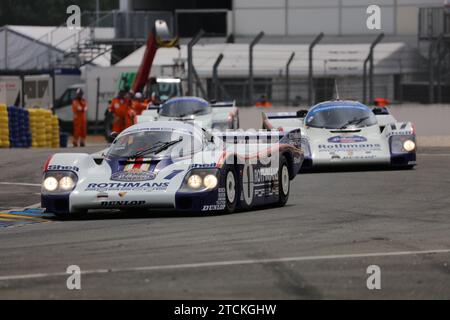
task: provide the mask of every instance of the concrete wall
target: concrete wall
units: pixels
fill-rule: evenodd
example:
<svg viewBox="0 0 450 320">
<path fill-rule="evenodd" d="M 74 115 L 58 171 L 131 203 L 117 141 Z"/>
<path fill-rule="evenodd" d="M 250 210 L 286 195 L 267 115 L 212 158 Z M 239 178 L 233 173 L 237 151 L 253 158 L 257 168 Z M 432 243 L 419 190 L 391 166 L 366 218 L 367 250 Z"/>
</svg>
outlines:
<svg viewBox="0 0 450 320">
<path fill-rule="evenodd" d="M 398 121 L 412 121 L 416 126 L 419 147 L 450 147 L 450 128 L 448 124 L 450 121 L 450 105 L 438 104 L 431 105 L 411 104 L 405 104 L 401 105 L 394 105 L 390 107 L 390 111 Z M 292 112 L 303 108 L 285 107 L 274 107 L 269 110 L 263 110 L 253 107 L 241 107 L 239 111 L 243 129 L 257 128 L 261 128 L 262 124 L 261 115 L 261 111 L 272 112 L 281 112 L 285 111 Z"/>
<path fill-rule="evenodd" d="M 379 5 L 381 9 L 382 31 L 388 35 L 412 36 L 417 34 L 418 16 L 419 7 L 430 6 L 442 6 L 442 0 L 319 0 L 233 0 L 233 29 L 237 36 L 247 36 L 256 34 L 261 30 L 265 31 L 267 35 L 295 36 L 312 35 L 323 32 L 329 35 L 358 35 L 379 33 L 379 30 L 368 30 L 366 26 L 366 20 L 368 16 L 366 12 L 367 7 L 372 4 Z"/>
</svg>

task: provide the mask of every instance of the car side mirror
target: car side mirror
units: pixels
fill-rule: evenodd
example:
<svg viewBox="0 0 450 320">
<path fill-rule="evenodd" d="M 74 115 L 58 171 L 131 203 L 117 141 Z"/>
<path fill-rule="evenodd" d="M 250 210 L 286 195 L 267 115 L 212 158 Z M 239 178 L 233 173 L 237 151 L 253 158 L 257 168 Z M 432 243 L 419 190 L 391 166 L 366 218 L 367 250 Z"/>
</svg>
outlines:
<svg viewBox="0 0 450 320">
<path fill-rule="evenodd" d="M 297 111 L 297 114 L 296 114 L 298 118 L 305 118 L 308 112 L 308 110 L 301 110 Z"/>
<path fill-rule="evenodd" d="M 113 141 L 118 137 L 119 133 L 115 132 L 111 132 L 111 135 L 110 133 L 109 137 L 111 140 L 112 141 Z"/>
</svg>

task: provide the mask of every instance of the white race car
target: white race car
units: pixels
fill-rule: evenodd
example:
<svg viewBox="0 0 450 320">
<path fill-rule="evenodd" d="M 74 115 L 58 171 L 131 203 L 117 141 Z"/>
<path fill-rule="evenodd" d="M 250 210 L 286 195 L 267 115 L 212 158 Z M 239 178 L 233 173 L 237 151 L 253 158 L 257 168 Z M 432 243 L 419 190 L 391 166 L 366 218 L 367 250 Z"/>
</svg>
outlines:
<svg viewBox="0 0 450 320">
<path fill-rule="evenodd" d="M 352 165 L 387 165 L 395 167 L 412 168 L 416 165 L 416 137 L 414 125 L 410 122 L 398 122 L 389 112 L 387 108 L 376 108 L 372 110 L 359 102 L 335 100 L 318 104 L 308 110 L 301 110 L 297 112 L 263 113 L 263 128 L 268 129 L 286 130 L 301 129 L 302 137 L 302 148 L 305 154 L 305 160 L 302 168 L 307 168 L 325 166 Z"/>
<path fill-rule="evenodd" d="M 169 100 L 158 106 L 150 105 L 147 110 L 142 113 L 142 115 L 137 117 L 137 123 L 142 123 L 152 121 L 172 121 L 195 122 L 204 128 L 211 129 L 215 129 L 223 131 L 227 129 L 239 129 L 239 114 L 234 102 L 223 102 L 211 103 L 203 99 L 195 97 L 177 97 Z"/>
<path fill-rule="evenodd" d="M 158 121 L 134 125 L 120 134 L 109 148 L 98 154 L 56 154 L 50 157 L 45 165 L 42 185 L 41 198 L 42 207 L 54 214 L 67 217 L 93 209 L 167 208 L 190 212 L 232 212 L 238 209 L 248 209 L 256 206 L 272 204 L 282 206 L 287 202 L 290 189 L 290 181 L 297 175 L 303 160 L 303 154 L 300 148 L 300 130 L 296 129 L 291 132 L 268 131 L 254 132 L 233 131 L 214 135 L 194 124 L 172 121 Z"/>
</svg>

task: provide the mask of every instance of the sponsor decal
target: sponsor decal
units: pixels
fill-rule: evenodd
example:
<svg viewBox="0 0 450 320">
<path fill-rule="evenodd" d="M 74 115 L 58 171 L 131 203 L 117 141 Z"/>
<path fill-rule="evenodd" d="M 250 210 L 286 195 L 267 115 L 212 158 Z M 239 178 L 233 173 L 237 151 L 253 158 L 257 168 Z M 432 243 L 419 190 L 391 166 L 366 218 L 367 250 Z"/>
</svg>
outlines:
<svg viewBox="0 0 450 320">
<path fill-rule="evenodd" d="M 387 134 L 387 137 L 396 136 L 404 135 L 407 136 L 413 135 L 413 132 L 411 131 L 392 131 Z"/>
<path fill-rule="evenodd" d="M 352 136 L 335 136 L 328 139 L 328 142 L 333 143 L 351 143 L 366 142 L 367 140 L 365 137 L 361 136 L 354 135 Z"/>
<path fill-rule="evenodd" d="M 135 171 L 127 171 L 129 172 L 124 171 L 113 173 L 110 180 L 117 181 L 131 182 L 136 181 L 146 181 L 153 180 L 156 178 L 156 174 L 152 172 L 144 172 L 137 170 Z"/>
<path fill-rule="evenodd" d="M 219 188 L 218 191 L 218 198 L 215 204 L 211 205 L 204 205 L 202 209 L 202 211 L 217 211 L 224 210 L 226 206 L 226 192 L 225 188 Z"/>
<path fill-rule="evenodd" d="M 334 144 L 319 144 L 318 146 L 319 152 L 342 151 L 347 151 L 352 150 L 352 151 L 373 150 L 380 150 L 381 148 L 381 144 L 377 143 L 347 144 L 338 143 Z"/>
<path fill-rule="evenodd" d="M 197 169 L 201 168 L 199 169 L 208 168 L 216 168 L 217 164 L 216 163 L 212 163 L 210 164 L 191 164 L 189 168 L 190 169 Z"/>
<path fill-rule="evenodd" d="M 138 159 L 134 160 L 135 161 L 137 162 L 128 164 L 125 166 L 123 171 L 128 172 L 140 173 L 141 172 L 148 172 L 150 169 L 150 163 L 145 163 L 141 161 L 145 161 L 145 160 L 141 158 L 142 159 Z M 130 161 L 134 161 L 132 160 L 134 159 L 130 159 Z"/>
<path fill-rule="evenodd" d="M 127 182 L 138 181 L 147 181 L 156 179 L 156 173 L 150 172 L 151 164 L 143 162 L 146 159 L 140 158 L 141 159 L 136 159 L 134 163 L 132 163 L 125 165 L 123 171 L 117 172 L 111 175 L 111 180 L 116 181 L 123 181 Z M 134 161 L 131 158 L 130 161 Z"/>
<path fill-rule="evenodd" d="M 146 204 L 146 201 L 104 201 L 100 203 L 102 207 L 112 207 L 131 206 L 142 206 Z"/>
<path fill-rule="evenodd" d="M 129 191 L 164 191 L 168 188 L 169 184 L 168 182 L 158 183 L 152 183 L 148 182 L 144 183 L 140 182 L 127 182 L 123 183 L 90 183 L 84 191 L 97 191 L 101 192 L 110 191 L 122 191 L 120 192 Z"/>
<path fill-rule="evenodd" d="M 215 205 L 204 205 L 202 209 L 202 211 L 217 211 L 224 210 L 225 208 L 225 204 L 220 204 Z"/>
<path fill-rule="evenodd" d="M 71 166 L 53 165 L 49 165 L 47 169 L 47 171 L 70 171 L 79 172 L 79 168 L 75 166 Z"/>
<path fill-rule="evenodd" d="M 101 192 L 97 194 L 97 198 L 107 198 L 109 197 L 108 193 Z"/>
<path fill-rule="evenodd" d="M 269 182 L 274 181 L 278 181 L 278 168 L 268 167 L 261 167 L 263 168 L 255 169 L 254 172 L 254 182 L 258 184 L 261 183 Z"/>
<path fill-rule="evenodd" d="M 342 160 L 366 160 L 375 159 L 378 158 L 374 155 L 366 155 L 368 156 L 363 155 L 361 156 L 346 156 L 342 157 Z"/>
</svg>

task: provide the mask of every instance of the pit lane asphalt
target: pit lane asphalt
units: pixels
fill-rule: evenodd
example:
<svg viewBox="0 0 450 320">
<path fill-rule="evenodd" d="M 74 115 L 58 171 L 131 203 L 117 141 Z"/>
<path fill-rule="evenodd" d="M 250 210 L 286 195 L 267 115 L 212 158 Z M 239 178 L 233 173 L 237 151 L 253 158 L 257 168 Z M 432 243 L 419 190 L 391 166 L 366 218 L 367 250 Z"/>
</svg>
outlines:
<svg viewBox="0 0 450 320">
<path fill-rule="evenodd" d="M 0 298 L 65 298 L 69 299 L 90 298 L 213 299 L 218 298 L 261 299 L 394 298 L 418 299 L 423 298 L 450 299 L 450 252 L 416 253 L 420 251 L 450 249 L 450 149 L 422 149 L 418 157 L 419 166 L 413 171 L 390 171 L 333 172 L 301 174 L 293 181 L 289 203 L 283 208 L 272 208 L 219 216 L 181 216 L 174 213 L 159 212 L 99 213 L 74 221 L 54 221 L 0 229 Z M 35 149 L 31 150 L 0 150 L 0 182 L 39 184 L 41 177 L 40 169 L 48 156 L 56 150 Z M 39 202 L 39 187 L 28 185 L 0 185 L 0 211 L 14 207 L 24 207 Z M 88 274 L 82 275 L 82 291 L 67 291 L 65 270 L 70 265 L 77 265 Z M 366 285 L 368 265 L 378 265 L 381 269 L 381 290 L 368 290 Z M 90 147 L 80 152 L 97 152 L 100 147 Z"/>
</svg>

